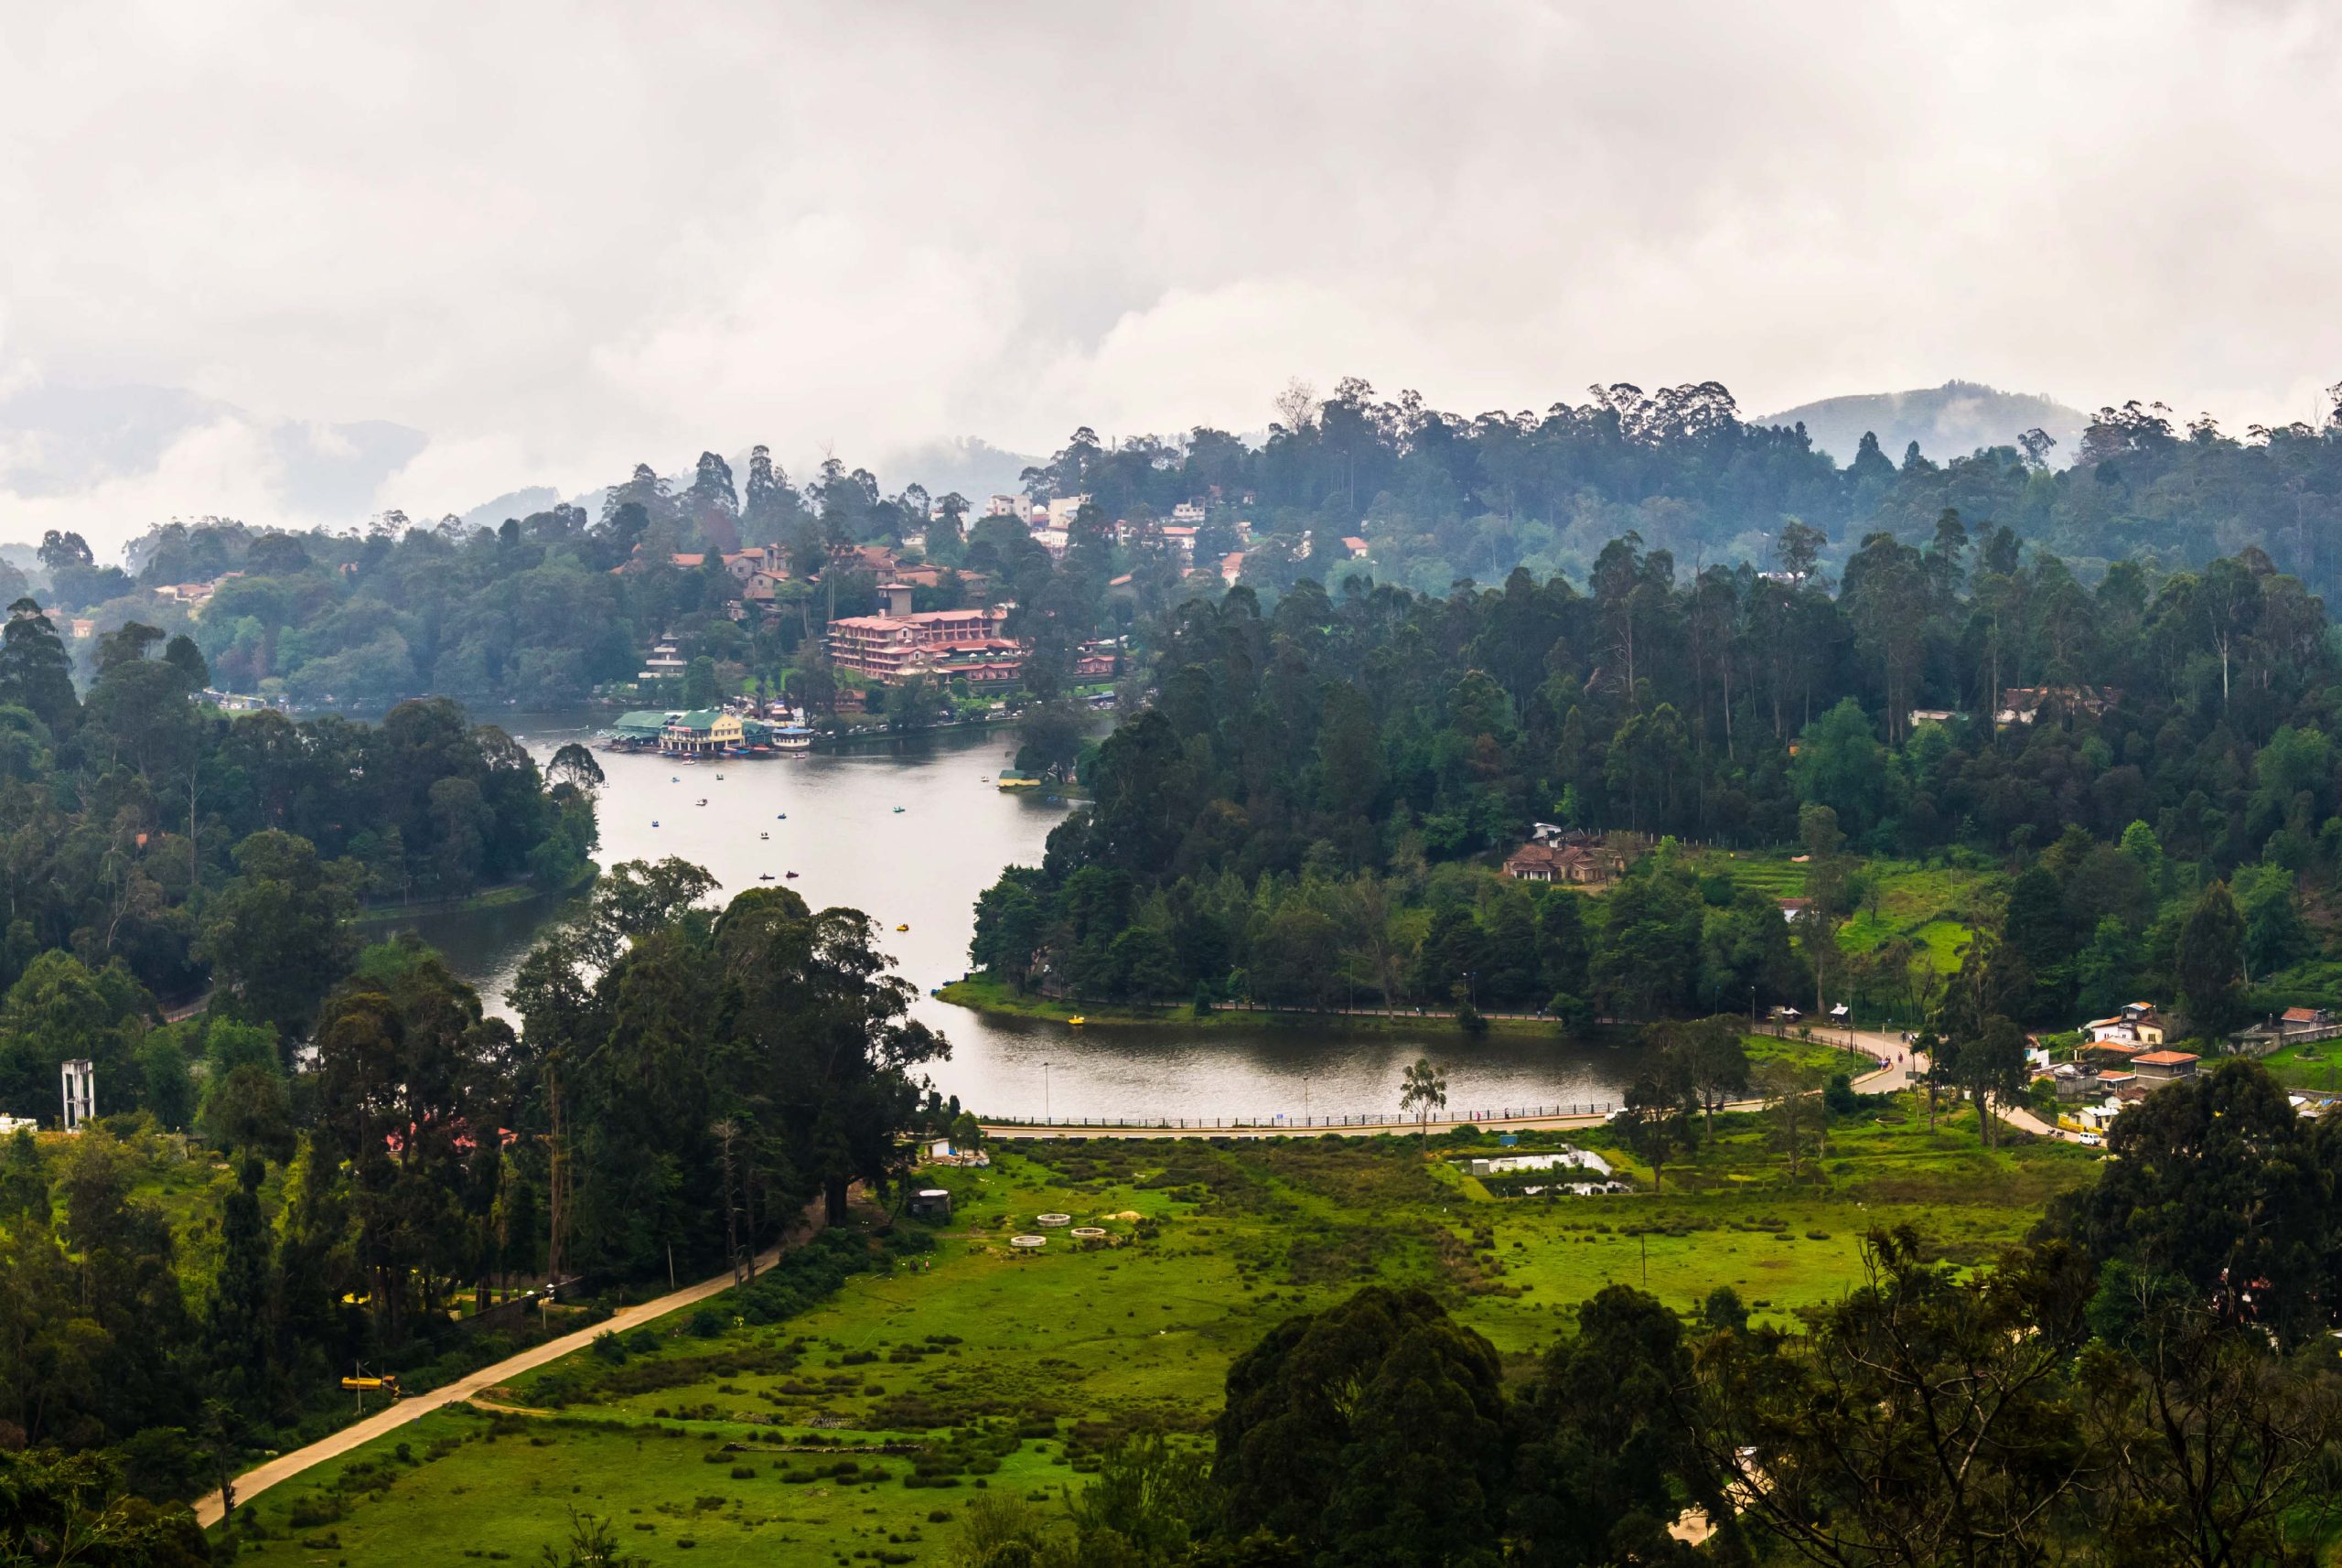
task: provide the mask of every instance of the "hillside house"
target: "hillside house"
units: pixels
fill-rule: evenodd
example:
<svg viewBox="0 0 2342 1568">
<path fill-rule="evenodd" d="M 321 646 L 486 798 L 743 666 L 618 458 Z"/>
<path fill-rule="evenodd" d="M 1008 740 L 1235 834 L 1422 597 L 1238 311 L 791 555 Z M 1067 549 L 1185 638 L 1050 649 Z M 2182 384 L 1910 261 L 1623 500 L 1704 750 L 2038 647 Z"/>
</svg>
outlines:
<svg viewBox="0 0 2342 1568">
<path fill-rule="evenodd" d="M 2120 689 L 2103 686 L 2063 685 L 2056 686 L 2004 688 L 1995 715 L 1995 723 L 2005 725 L 2031 725 L 2045 711 L 2054 717 L 2077 714 L 2095 717 L 2104 713 L 2121 700 Z"/>
<path fill-rule="evenodd" d="M 2328 1009 L 2311 1006 L 2294 1006 L 2231 1036 L 2227 1042 L 2230 1053 L 2252 1057 L 2265 1056 L 2288 1045 L 2316 1043 L 2342 1036 L 2342 1019 L 2337 1019 Z"/>
<path fill-rule="evenodd" d="M 2152 1003 L 2135 1002 L 2123 1005 L 2114 1015 L 2086 1021 L 2080 1030 L 2093 1044 L 2116 1043 L 2148 1048 L 2159 1047 L 2166 1042 L 2166 1025 Z"/>
<path fill-rule="evenodd" d="M 2100 1093 L 2099 1069 L 2094 1064 L 2077 1062 L 2055 1063 L 2047 1071 L 2057 1096 L 2061 1102 L 2080 1101 Z"/>
<path fill-rule="evenodd" d="M 769 573 L 784 578 L 788 575 L 785 554 L 779 545 L 764 545 L 723 553 L 720 558 L 726 572 L 740 583 L 747 584 L 758 573 Z"/>
<path fill-rule="evenodd" d="M 671 635 L 661 639 L 655 644 L 638 678 L 645 681 L 682 676 L 687 667 L 687 661 L 680 654 L 678 641 Z"/>
<path fill-rule="evenodd" d="M 2158 1050 L 2143 1053 L 2132 1058 L 2131 1067 L 2141 1079 L 2167 1080 L 2195 1077 L 2199 1058 L 2195 1054 L 2174 1050 Z"/>
<path fill-rule="evenodd" d="M 1515 850 L 1503 863 L 1503 874 L 1512 879 L 1594 888 L 1606 887 L 1615 881 L 1624 867 L 1617 852 L 1598 843 L 1531 842 Z"/>
</svg>

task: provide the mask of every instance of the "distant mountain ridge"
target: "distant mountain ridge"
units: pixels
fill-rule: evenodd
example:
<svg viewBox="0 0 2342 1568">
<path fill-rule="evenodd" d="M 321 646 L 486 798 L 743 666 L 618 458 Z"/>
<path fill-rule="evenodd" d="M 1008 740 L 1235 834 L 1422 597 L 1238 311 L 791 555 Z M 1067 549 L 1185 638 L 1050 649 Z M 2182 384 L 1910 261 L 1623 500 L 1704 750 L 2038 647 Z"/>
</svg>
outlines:
<svg viewBox="0 0 2342 1568">
<path fill-rule="evenodd" d="M 2050 457 L 2053 467 L 2070 460 L 2090 416 L 2045 396 L 2004 392 L 1982 384 L 1951 380 L 1939 387 L 1885 393 L 1853 394 L 1821 400 L 1750 420 L 1755 424 L 1804 425 L 1816 448 L 1829 453 L 1842 467 L 1853 460 L 1864 432 L 1875 433 L 1885 456 L 1899 463 L 1908 445 L 1917 440 L 1923 454 L 1939 463 L 1982 447 L 2013 445 L 2019 435 L 2037 426 L 2058 442 Z"/>
</svg>

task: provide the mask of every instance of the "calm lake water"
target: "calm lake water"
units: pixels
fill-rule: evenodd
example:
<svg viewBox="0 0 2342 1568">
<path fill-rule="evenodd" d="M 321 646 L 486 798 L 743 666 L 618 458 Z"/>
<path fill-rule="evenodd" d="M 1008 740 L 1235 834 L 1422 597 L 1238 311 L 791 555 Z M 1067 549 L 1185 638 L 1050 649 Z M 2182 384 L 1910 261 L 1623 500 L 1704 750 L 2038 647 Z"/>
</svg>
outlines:
<svg viewBox="0 0 2342 1568">
<path fill-rule="evenodd" d="M 966 972 L 974 899 L 1006 864 L 1037 864 L 1048 832 L 1069 809 L 1026 791 L 1004 793 L 984 779 L 1011 764 L 1014 742 L 1000 733 L 922 737 L 879 749 L 714 764 L 596 752 L 609 782 L 600 797 L 601 864 L 680 855 L 709 870 L 728 894 L 757 886 L 766 872 L 815 906 L 858 907 L 882 924 L 886 950 L 921 993 L 916 1013 L 951 1042 L 951 1058 L 929 1069 L 936 1086 L 984 1115 L 1217 1118 L 1395 1113 L 1402 1068 L 1425 1053 L 1446 1068 L 1453 1110 L 1616 1100 L 1628 1068 L 1612 1048 L 1518 1037 L 1466 1042 L 1444 1020 L 1415 1029 L 1143 1026 L 1073 1030 L 1060 1024 L 986 1018 L 925 994 Z M 544 904 L 408 921 L 500 1013 L 512 974 L 552 911 Z M 580 715 L 505 715 L 500 720 L 543 763 L 563 742 L 589 737 L 599 719 Z"/>
</svg>

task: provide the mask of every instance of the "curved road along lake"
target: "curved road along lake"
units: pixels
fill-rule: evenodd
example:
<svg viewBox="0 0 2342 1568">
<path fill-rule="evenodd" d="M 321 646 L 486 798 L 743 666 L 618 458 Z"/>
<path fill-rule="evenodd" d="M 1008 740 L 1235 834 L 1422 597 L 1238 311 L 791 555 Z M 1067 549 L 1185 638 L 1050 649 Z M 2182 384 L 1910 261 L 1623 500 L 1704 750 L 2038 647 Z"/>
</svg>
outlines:
<svg viewBox="0 0 2342 1568">
<path fill-rule="evenodd" d="M 1425 1053 L 1445 1067 L 1454 1112 L 1616 1100 L 1629 1068 L 1612 1048 L 1515 1036 L 1468 1043 L 1442 1019 L 1415 1029 L 1155 1026 L 1088 1028 L 982 1016 L 925 994 L 966 972 L 974 899 L 1005 865 L 1037 863 L 1048 832 L 1069 811 L 1032 791 L 1003 792 L 985 779 L 1011 763 L 1015 744 L 1004 732 L 917 738 L 889 748 L 697 764 L 650 756 L 596 752 L 609 781 L 600 796 L 601 864 L 681 855 L 719 877 L 726 895 L 758 885 L 764 872 L 815 906 L 859 907 L 881 925 L 884 948 L 921 993 L 916 1014 L 950 1039 L 952 1058 L 929 1069 L 936 1086 L 986 1116 L 1249 1118 L 1394 1113 L 1402 1067 Z M 408 921 L 500 1012 L 512 974 L 551 911 L 543 904 Z M 597 718 L 489 714 L 516 734 L 543 765 L 564 741 L 590 738 Z"/>
</svg>

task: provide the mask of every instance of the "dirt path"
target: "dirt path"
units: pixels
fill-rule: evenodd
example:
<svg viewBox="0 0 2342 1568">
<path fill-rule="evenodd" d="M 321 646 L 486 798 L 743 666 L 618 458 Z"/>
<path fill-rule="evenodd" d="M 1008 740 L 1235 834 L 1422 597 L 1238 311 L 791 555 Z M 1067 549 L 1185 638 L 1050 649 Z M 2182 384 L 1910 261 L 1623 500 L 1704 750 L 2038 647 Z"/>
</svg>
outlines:
<svg viewBox="0 0 2342 1568">
<path fill-rule="evenodd" d="M 240 1507 L 271 1487 L 440 1409 L 462 1402 L 533 1369 L 586 1347 L 602 1332 L 625 1332 L 731 1289 L 735 1281 L 729 1272 L 618 1312 L 605 1321 L 531 1348 L 442 1387 L 402 1400 L 311 1444 L 269 1460 L 235 1478 L 234 1492 Z M 758 1271 L 770 1267 L 784 1251 L 800 1245 L 822 1227 L 819 1201 L 808 1210 L 808 1222 L 766 1252 L 757 1262 Z M 194 1509 L 199 1523 L 208 1529 L 223 1516 L 220 1495 L 213 1491 L 198 1501 Z"/>
</svg>

